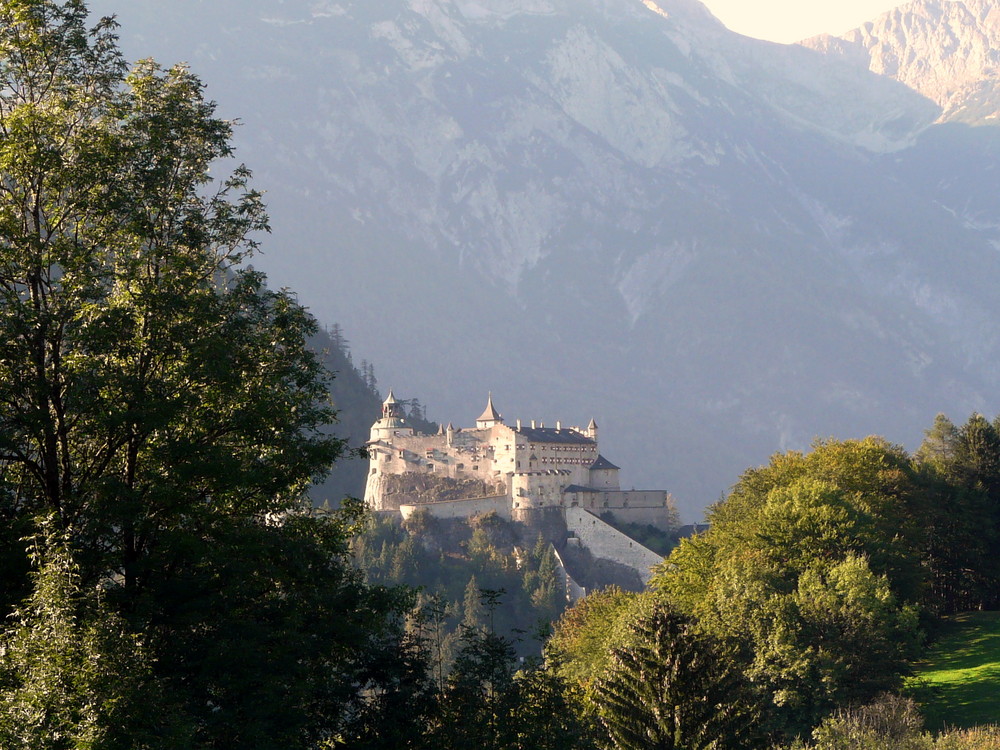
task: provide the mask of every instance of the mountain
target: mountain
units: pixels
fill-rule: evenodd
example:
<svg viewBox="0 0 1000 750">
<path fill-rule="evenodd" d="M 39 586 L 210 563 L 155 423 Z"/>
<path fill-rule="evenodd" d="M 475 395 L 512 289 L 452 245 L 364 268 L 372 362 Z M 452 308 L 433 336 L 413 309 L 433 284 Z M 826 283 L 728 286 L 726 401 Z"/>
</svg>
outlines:
<svg viewBox="0 0 1000 750">
<path fill-rule="evenodd" d="M 889 11 L 861 27 L 840 36 L 822 35 L 803 41 L 802 45 L 830 54 L 839 56 L 876 73 L 898 80 L 937 103 L 942 109 L 942 120 L 980 124 L 996 119 L 1000 111 L 1000 8 L 994 0 L 916 0 Z"/>
<path fill-rule="evenodd" d="M 839 54 L 757 41 L 729 32 L 695 0 L 172 0 L 169 6 L 155 0 L 93 1 L 94 13 L 118 12 L 126 54 L 190 62 L 225 116 L 242 118 L 235 145 L 267 192 L 274 230 L 256 264 L 277 284 L 291 286 L 322 321 L 339 321 L 355 340 L 355 352 L 379 363 L 381 383 L 418 395 L 438 421 L 470 426 L 491 390 L 504 417 L 582 424 L 596 417 L 607 457 L 622 466 L 626 485 L 670 489 L 690 520 L 750 466 L 777 450 L 807 447 L 816 436 L 854 437 L 876 432 L 913 447 L 937 412 L 995 411 L 1000 374 L 1000 237 L 995 130 L 938 121 L 948 105 Z"/>
</svg>

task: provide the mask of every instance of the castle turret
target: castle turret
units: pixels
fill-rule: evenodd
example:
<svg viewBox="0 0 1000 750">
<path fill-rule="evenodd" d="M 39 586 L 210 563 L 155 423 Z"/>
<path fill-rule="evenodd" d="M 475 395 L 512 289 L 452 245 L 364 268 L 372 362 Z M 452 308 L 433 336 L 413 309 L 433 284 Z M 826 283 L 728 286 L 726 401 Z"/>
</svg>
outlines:
<svg viewBox="0 0 1000 750">
<path fill-rule="evenodd" d="M 598 427 L 596 421 L 592 418 L 589 423 L 586 432 L 586 436 L 597 443 L 598 437 Z"/>
<path fill-rule="evenodd" d="M 610 462 L 603 455 L 598 455 L 598 458 L 589 466 L 590 487 L 594 489 L 605 490 L 620 490 L 619 467 Z"/>
<path fill-rule="evenodd" d="M 382 417 L 371 426 L 370 441 L 385 440 L 397 435 L 412 435 L 414 430 L 406 424 L 404 412 L 401 404 L 396 400 L 391 390 L 382 405 Z"/>
<path fill-rule="evenodd" d="M 503 420 L 501 416 L 494 407 L 492 400 L 492 394 L 489 392 L 487 406 L 482 414 L 476 421 L 476 425 L 477 429 L 484 429 L 492 427 L 497 424 L 503 424 Z"/>
<path fill-rule="evenodd" d="M 402 407 L 395 398 L 392 390 L 390 389 L 388 396 L 382 405 L 382 419 L 395 418 L 404 419 L 404 413 Z"/>
</svg>

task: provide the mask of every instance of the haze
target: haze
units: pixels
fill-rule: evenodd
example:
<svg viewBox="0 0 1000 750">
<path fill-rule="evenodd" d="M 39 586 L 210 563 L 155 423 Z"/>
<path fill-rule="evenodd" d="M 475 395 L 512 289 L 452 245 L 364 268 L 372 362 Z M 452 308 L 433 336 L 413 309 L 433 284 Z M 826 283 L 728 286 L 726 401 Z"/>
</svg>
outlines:
<svg viewBox="0 0 1000 750">
<path fill-rule="evenodd" d="M 761 0 L 751 3 L 740 0 L 708 0 L 704 4 L 731 30 L 747 36 L 785 43 L 790 43 L 823 33 L 838 34 L 856 27 L 901 4 L 879 0 L 845 0 L 804 3 L 799 0 Z"/>
</svg>

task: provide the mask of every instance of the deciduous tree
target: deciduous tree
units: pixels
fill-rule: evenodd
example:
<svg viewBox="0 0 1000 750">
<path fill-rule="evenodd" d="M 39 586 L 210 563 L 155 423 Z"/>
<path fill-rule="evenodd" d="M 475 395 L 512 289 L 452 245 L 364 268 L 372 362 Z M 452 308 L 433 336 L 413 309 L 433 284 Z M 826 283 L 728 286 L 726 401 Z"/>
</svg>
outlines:
<svg viewBox="0 0 1000 750">
<path fill-rule="evenodd" d="M 320 430 L 334 417 L 327 398 L 327 375 L 306 343 L 317 325 L 290 293 L 270 291 L 259 273 L 241 268 L 268 220 L 243 166 L 218 181 L 212 177 L 221 160 L 231 157 L 231 123 L 218 118 L 198 79 L 182 65 L 164 69 L 146 60 L 127 73 L 110 19 L 89 29 L 83 0 L 0 0 L 0 511 L 15 532 L 0 535 L 3 570 L 19 574 L 3 582 L 6 607 L 49 578 L 27 579 L 27 551 L 19 539 L 39 532 L 43 518 L 66 540 L 81 591 L 100 590 L 109 612 L 149 650 L 152 675 L 194 731 L 189 747 L 290 747 L 333 735 L 352 712 L 370 672 L 366 660 L 382 639 L 397 637 L 391 616 L 406 604 L 390 591 L 367 588 L 347 562 L 345 540 L 354 521 L 346 516 L 319 518 L 302 510 L 303 490 L 325 472 L 344 446 Z M 29 664 L 36 641 L 26 636 L 10 642 Z"/>
<path fill-rule="evenodd" d="M 895 687 L 917 653 L 920 631 L 917 613 L 925 589 L 921 556 L 925 540 L 918 522 L 924 488 L 904 451 L 873 437 L 862 441 L 824 441 L 808 454 L 791 453 L 775 455 L 767 466 L 746 472 L 727 499 L 710 511 L 711 531 L 682 543 L 659 568 L 652 583 L 670 602 L 698 620 L 700 628 L 734 645 L 748 675 L 768 694 L 770 729 L 789 738 L 807 731 L 841 703 L 870 700 L 881 691 Z"/>
</svg>

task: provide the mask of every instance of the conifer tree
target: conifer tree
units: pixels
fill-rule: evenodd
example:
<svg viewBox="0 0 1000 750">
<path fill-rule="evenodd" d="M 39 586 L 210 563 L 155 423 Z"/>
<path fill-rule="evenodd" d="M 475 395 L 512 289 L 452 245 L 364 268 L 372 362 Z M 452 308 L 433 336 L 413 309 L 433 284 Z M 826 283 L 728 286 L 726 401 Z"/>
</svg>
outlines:
<svg viewBox="0 0 1000 750">
<path fill-rule="evenodd" d="M 750 747 L 755 715 L 746 684 L 735 663 L 727 658 L 715 641 L 697 633 L 690 620 L 660 605 L 652 614 L 633 625 L 630 641 L 613 650 L 611 664 L 596 686 L 601 721 L 615 750 L 693 750 Z"/>
</svg>

